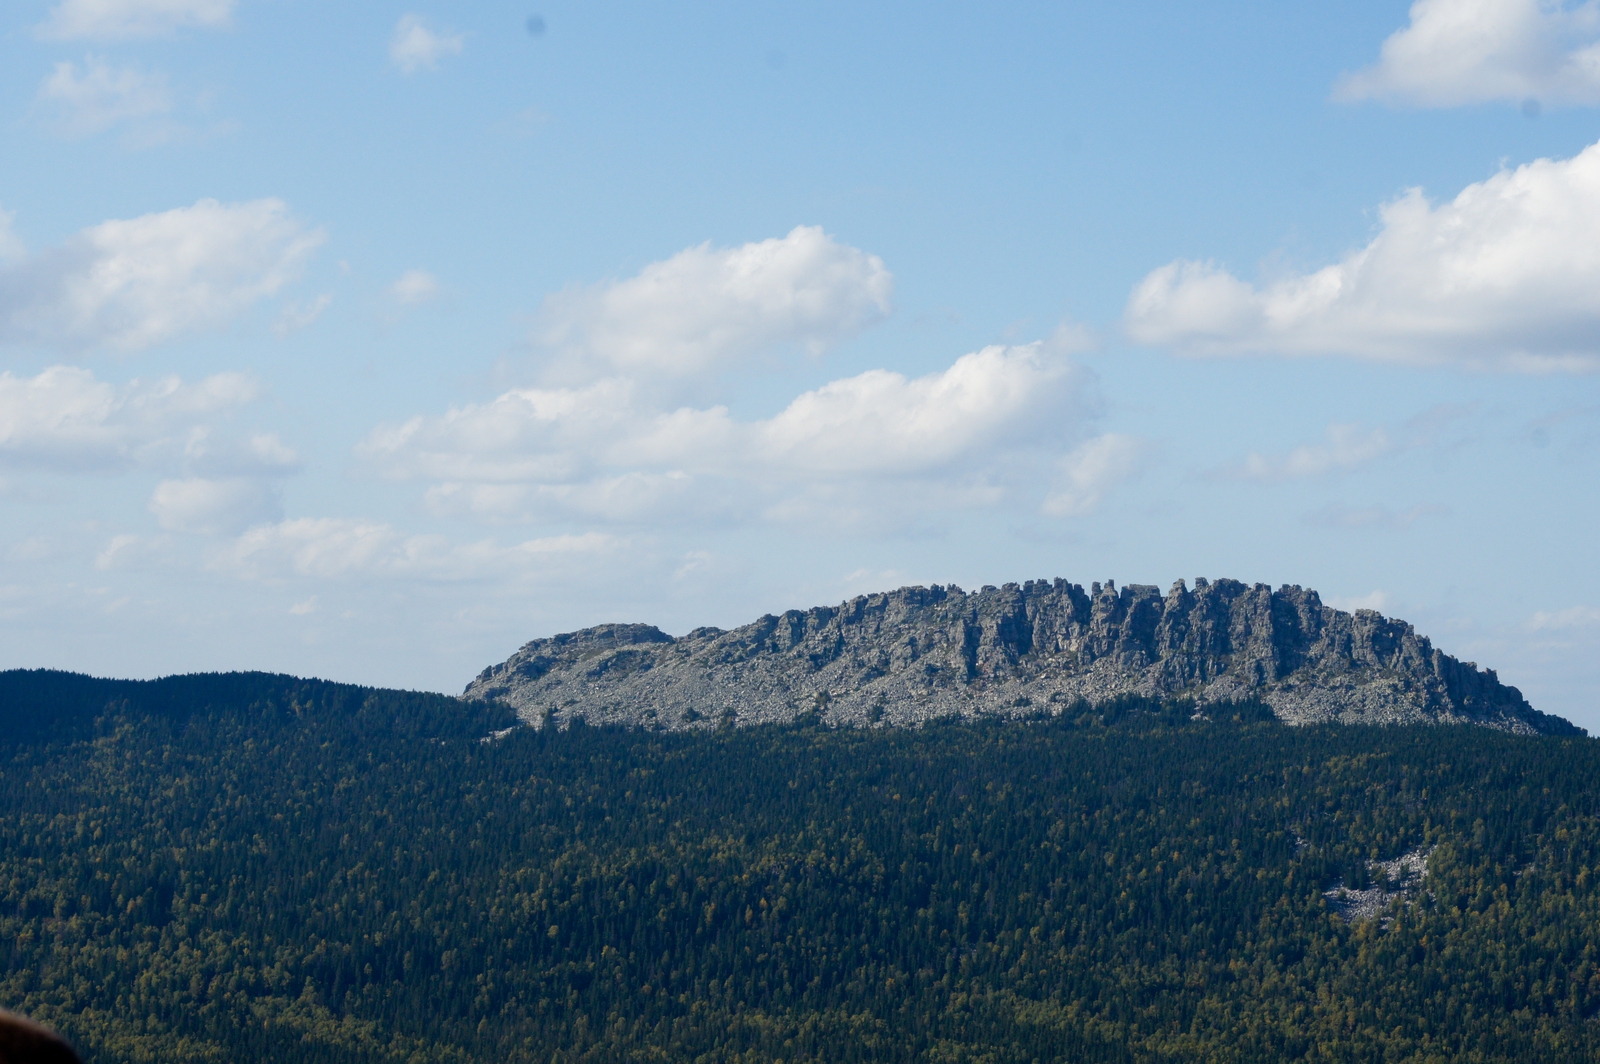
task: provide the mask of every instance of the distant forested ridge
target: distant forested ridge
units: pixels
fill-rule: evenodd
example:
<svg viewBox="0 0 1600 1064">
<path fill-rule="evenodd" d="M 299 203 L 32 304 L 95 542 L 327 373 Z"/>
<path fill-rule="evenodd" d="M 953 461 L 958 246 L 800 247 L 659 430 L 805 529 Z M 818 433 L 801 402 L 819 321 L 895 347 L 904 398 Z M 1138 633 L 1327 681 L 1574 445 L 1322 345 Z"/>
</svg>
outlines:
<svg viewBox="0 0 1600 1064">
<path fill-rule="evenodd" d="M 817 712 L 786 724 L 687 732 L 519 727 L 502 704 L 247 673 L 133 683 L 46 672 L 0 673 L 0 1002 L 62 1030 L 92 1062 L 163 1062 L 994 1061 L 1568 1061 L 1600 1058 L 1600 746 L 1584 738 L 1524 737 L 1477 727 L 1284 727 L 1260 701 L 1216 702 L 1197 720 L 1193 704 L 1139 697 L 1044 707 L 1033 717 L 883 729 L 829 727 Z"/>
<path fill-rule="evenodd" d="M 1406 623 L 1366 609 L 1348 613 L 1323 604 L 1315 590 L 1223 579 L 1176 583 L 1164 596 L 1155 586 L 1093 583 L 1089 589 L 1058 578 L 966 591 L 952 586 L 907 587 L 831 605 L 767 616 L 730 631 L 700 627 L 677 639 L 648 624 L 609 624 L 531 641 L 467 685 L 466 697 L 499 699 L 514 705 L 528 722 L 617 724 L 667 731 L 784 722 L 815 711 L 828 723 L 902 725 L 952 718 L 1027 716 L 1043 708 L 1131 695 L 1208 703 L 1260 699 L 1287 723 L 1436 724 L 1469 723 L 1525 734 L 1583 734 L 1564 719 L 1539 712 L 1493 672 L 1445 654 Z"/>
</svg>

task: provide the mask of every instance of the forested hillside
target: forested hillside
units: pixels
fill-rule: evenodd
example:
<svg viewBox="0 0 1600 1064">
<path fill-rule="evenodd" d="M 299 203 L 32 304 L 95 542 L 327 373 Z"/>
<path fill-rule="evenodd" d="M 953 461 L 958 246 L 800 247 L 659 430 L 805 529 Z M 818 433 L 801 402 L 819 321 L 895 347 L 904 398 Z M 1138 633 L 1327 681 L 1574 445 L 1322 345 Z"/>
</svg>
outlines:
<svg viewBox="0 0 1600 1064">
<path fill-rule="evenodd" d="M 892 729 L 831 729 L 817 720 L 701 733 L 520 728 L 483 742 L 513 719 L 501 705 L 252 674 L 123 684 L 37 671 L 0 676 L 0 1002 L 61 1029 L 95 1062 L 906 1061 L 1560 1061 L 1600 1056 L 1600 747 L 1586 739 L 1518 737 L 1473 727 L 1284 727 L 1260 704 L 1211 706 L 1209 720 L 1191 720 L 1192 707 L 1132 699 L 1023 720 Z"/>
</svg>

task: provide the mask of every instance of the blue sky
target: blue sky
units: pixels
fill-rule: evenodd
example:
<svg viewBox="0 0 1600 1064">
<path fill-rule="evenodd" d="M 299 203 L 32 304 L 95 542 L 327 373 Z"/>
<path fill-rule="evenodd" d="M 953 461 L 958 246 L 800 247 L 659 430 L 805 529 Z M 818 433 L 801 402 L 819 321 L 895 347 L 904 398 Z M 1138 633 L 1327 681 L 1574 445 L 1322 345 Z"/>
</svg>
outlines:
<svg viewBox="0 0 1600 1064">
<path fill-rule="evenodd" d="M 910 583 L 984 584 L 1043 577 L 1161 584 L 1201 576 L 1299 584 L 1412 621 L 1446 651 L 1497 669 L 1538 707 L 1600 729 L 1600 571 L 1594 553 L 1600 388 L 1600 5 L 1491 0 L 1325 5 L 941 5 L 315 4 L 289 0 L 17 0 L 0 32 L 0 611 L 7 666 L 52 666 L 120 676 L 248 667 L 451 692 L 529 638 L 620 619 L 682 632 Z"/>
</svg>

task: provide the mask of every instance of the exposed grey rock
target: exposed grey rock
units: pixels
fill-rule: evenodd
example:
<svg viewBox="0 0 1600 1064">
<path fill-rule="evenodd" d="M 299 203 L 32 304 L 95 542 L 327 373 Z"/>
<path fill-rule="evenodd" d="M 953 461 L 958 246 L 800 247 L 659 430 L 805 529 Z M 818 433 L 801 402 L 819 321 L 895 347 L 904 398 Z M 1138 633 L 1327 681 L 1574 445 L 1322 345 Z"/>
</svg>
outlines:
<svg viewBox="0 0 1600 1064">
<path fill-rule="evenodd" d="M 767 616 L 731 631 L 703 627 L 676 639 L 647 624 L 611 624 L 533 641 L 468 684 L 464 698 L 501 697 L 532 724 L 573 722 L 679 729 L 790 720 L 813 711 L 830 723 L 907 725 L 953 716 L 1023 715 L 1130 694 L 1193 698 L 1199 704 L 1256 697 L 1288 723 L 1473 723 L 1518 733 L 1584 734 L 1563 719 L 1540 713 L 1490 671 L 1445 655 L 1407 624 L 1366 609 L 1349 614 L 1323 605 L 1315 591 L 1227 580 L 1178 582 L 1164 597 L 1155 586 L 1094 584 L 1089 591 L 1058 578 L 966 592 L 954 586 L 912 587 L 852 599 L 840 605 Z"/>
<path fill-rule="evenodd" d="M 1426 850 L 1416 849 L 1390 861 L 1368 860 L 1367 865 L 1378 881 L 1365 889 L 1347 889 L 1342 881 L 1323 894 L 1334 911 L 1349 924 L 1378 917 L 1382 926 L 1386 927 L 1394 920 L 1388 913 L 1393 903 L 1398 900 L 1409 906 L 1423 889 L 1434 847 Z"/>
</svg>

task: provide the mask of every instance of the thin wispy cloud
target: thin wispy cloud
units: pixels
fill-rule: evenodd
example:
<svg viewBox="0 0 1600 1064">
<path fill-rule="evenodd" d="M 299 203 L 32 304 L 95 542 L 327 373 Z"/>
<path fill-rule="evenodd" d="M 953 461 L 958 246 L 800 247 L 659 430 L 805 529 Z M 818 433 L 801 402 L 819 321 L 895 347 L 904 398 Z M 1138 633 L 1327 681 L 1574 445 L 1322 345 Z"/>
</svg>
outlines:
<svg viewBox="0 0 1600 1064">
<path fill-rule="evenodd" d="M 402 274 L 390 287 L 389 291 L 392 298 L 401 305 L 412 306 L 431 301 L 439 295 L 440 287 L 437 278 L 429 272 L 419 269 L 411 269 Z"/>
<path fill-rule="evenodd" d="M 192 477 L 159 482 L 148 503 L 148 508 L 161 528 L 168 531 L 208 535 L 240 533 L 253 526 L 269 524 L 283 518 L 282 492 L 275 485 L 257 478 L 237 477 L 215 479 Z"/>
<path fill-rule="evenodd" d="M 229 25 L 235 0 L 60 0 L 52 8 L 46 21 L 36 29 L 40 36 L 49 39 L 119 39 L 161 37 L 187 27 L 219 28 Z"/>
<path fill-rule="evenodd" d="M 1326 427 L 1323 442 L 1298 446 L 1282 456 L 1270 456 L 1252 451 L 1235 470 L 1224 471 L 1245 479 L 1271 482 L 1348 472 L 1363 467 L 1396 449 L 1388 431 L 1384 427 L 1366 428 L 1357 424 L 1332 423 Z"/>
<path fill-rule="evenodd" d="M 1409 528 L 1422 518 L 1449 516 L 1450 508 L 1442 504 L 1419 504 L 1408 508 L 1398 509 L 1384 505 L 1352 506 L 1341 504 L 1331 504 L 1306 515 L 1306 523 L 1318 527 L 1340 529 L 1402 530 Z"/>
<path fill-rule="evenodd" d="M 1526 627 L 1534 631 L 1554 631 L 1600 625 L 1600 609 L 1587 606 L 1575 606 L 1553 611 L 1538 611 L 1529 618 Z"/>
<path fill-rule="evenodd" d="M 296 301 L 285 304 L 273 326 L 274 335 L 284 337 L 308 327 L 315 323 L 333 302 L 332 293 L 323 293 L 307 301 Z"/>
<path fill-rule="evenodd" d="M 542 537 L 506 545 L 488 539 L 459 545 L 441 536 L 407 534 L 388 523 L 344 518 L 298 518 L 250 528 L 213 555 L 211 566 L 220 571 L 251 579 L 278 580 L 309 577 L 324 580 L 415 580 L 448 582 L 472 580 L 517 580 L 591 559 L 604 562 L 627 546 L 626 540 L 598 532 Z"/>
<path fill-rule="evenodd" d="M 436 31 L 425 18 L 416 14 L 406 14 L 400 18 L 390 35 L 388 48 L 391 61 L 402 73 L 412 74 L 437 68 L 441 60 L 447 57 L 462 54 L 465 42 L 465 35 Z"/>
<path fill-rule="evenodd" d="M 1391 598 L 1388 592 L 1377 589 L 1367 594 L 1359 596 L 1345 596 L 1331 595 L 1324 598 L 1326 604 L 1336 609 L 1353 613 L 1359 610 L 1369 610 L 1381 612 L 1387 609 Z"/>
<path fill-rule="evenodd" d="M 15 213 L 0 209 L 0 266 L 8 260 L 20 258 L 26 254 L 26 247 L 20 236 L 15 233 L 13 226 Z"/>
<path fill-rule="evenodd" d="M 101 58 L 88 56 L 81 69 L 74 62 L 59 62 L 42 84 L 37 99 L 56 132 L 67 138 L 82 138 L 104 132 L 120 124 L 150 119 L 168 114 L 173 109 L 173 96 L 164 74 L 147 73 L 130 66 L 114 67 Z"/>
<path fill-rule="evenodd" d="M 1090 440 L 1071 451 L 1060 460 L 1055 486 L 1040 508 L 1047 515 L 1069 517 L 1083 516 L 1097 509 L 1110 491 L 1142 471 L 1151 455 L 1151 448 L 1147 441 L 1127 434 L 1109 433 Z"/>
</svg>

